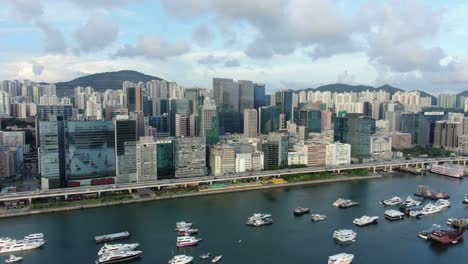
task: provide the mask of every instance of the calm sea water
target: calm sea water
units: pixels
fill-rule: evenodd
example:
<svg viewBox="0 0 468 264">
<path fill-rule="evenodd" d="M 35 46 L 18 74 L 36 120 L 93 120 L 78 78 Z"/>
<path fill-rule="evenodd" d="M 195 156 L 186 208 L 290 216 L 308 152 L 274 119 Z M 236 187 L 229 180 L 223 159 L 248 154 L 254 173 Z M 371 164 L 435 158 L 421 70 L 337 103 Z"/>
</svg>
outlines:
<svg viewBox="0 0 468 264">
<path fill-rule="evenodd" d="M 45 263 L 50 264 L 93 263 L 99 247 L 92 238 L 96 235 L 128 230 L 132 235 L 128 242 L 138 242 L 143 253 L 142 258 L 134 263 L 167 263 L 173 254 L 183 253 L 196 256 L 195 263 L 212 263 L 197 258 L 201 254 L 207 252 L 225 255 L 221 263 L 326 263 L 329 255 L 345 252 L 355 254 L 355 263 L 369 264 L 404 263 L 466 263 L 468 256 L 467 241 L 451 246 L 441 246 L 419 239 L 416 233 L 436 223 L 444 225 L 448 217 L 464 217 L 468 210 L 461 202 L 468 186 L 468 180 L 461 181 L 434 175 L 427 176 L 393 175 L 381 179 L 254 191 L 170 200 L 94 209 L 6 219 L 0 220 L 0 235 L 18 238 L 30 233 L 43 232 L 48 242 L 43 248 L 24 253 L 24 263 Z M 378 201 L 396 195 L 405 198 L 416 191 L 416 186 L 422 184 L 451 193 L 452 208 L 420 220 L 407 218 L 403 221 L 390 222 L 384 219 L 384 208 Z M 175 222 L 181 220 L 192 221 L 199 230 L 203 240 L 197 247 L 180 250 L 175 247 L 176 235 L 174 228 Z M 246 218 L 255 212 L 272 213 L 275 222 L 272 226 L 253 228 L 245 226 Z M 337 244 L 332 238 L 333 231 L 342 228 L 351 228 L 358 232 L 357 242 L 344 246 Z M 293 217 L 292 210 L 298 206 L 311 207 L 312 213 L 328 214 L 328 220 L 316 223 L 311 222 L 309 216 Z M 365 214 L 381 216 L 378 225 L 359 228 L 352 224 L 352 220 Z M 360 206 L 347 209 L 336 209 L 331 204 L 339 197 L 350 198 L 359 202 Z"/>
</svg>

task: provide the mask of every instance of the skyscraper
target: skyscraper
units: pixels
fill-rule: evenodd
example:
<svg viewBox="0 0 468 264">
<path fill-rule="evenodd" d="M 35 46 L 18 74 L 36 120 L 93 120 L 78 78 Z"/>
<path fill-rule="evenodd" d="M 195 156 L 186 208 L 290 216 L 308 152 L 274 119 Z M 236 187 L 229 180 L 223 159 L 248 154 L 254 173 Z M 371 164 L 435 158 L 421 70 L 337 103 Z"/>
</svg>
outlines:
<svg viewBox="0 0 468 264">
<path fill-rule="evenodd" d="M 371 117 L 367 117 L 356 114 L 347 114 L 348 117 L 349 127 L 347 142 L 342 142 L 351 144 L 351 157 L 362 160 L 371 157 L 371 138 L 375 130 L 375 121 Z"/>
<path fill-rule="evenodd" d="M 278 131 L 279 127 L 279 119 L 280 112 L 278 108 L 273 106 L 269 106 L 267 107 L 261 107 L 259 117 L 260 115 L 259 125 L 259 129 L 261 134 L 267 134 L 269 133 Z"/>
<path fill-rule="evenodd" d="M 242 133 L 242 114 L 239 110 L 240 94 L 239 84 L 231 79 L 227 79 L 213 78 L 213 88 L 215 100 L 216 105 L 220 108 L 218 109 L 219 115 L 219 129 L 221 134 L 228 133 Z M 249 89 L 245 87 L 246 91 Z"/>
<path fill-rule="evenodd" d="M 136 144 L 136 168 L 137 178 L 138 182 L 152 180 L 157 180 L 157 144 L 152 137 L 141 137 L 139 141 Z"/>
<path fill-rule="evenodd" d="M 294 93 L 292 91 L 288 90 L 283 90 L 275 93 L 275 103 L 276 107 L 280 110 L 280 113 L 285 115 L 284 125 L 280 127 L 285 127 L 285 123 L 288 121 L 292 121 L 293 119 L 293 97 Z"/>
<path fill-rule="evenodd" d="M 234 147 L 227 145 L 215 145 L 210 148 L 210 164 L 211 174 L 217 176 L 219 175 L 234 174 L 236 166 L 235 151 Z"/>
<path fill-rule="evenodd" d="M 128 87 L 124 90 L 126 91 L 127 107 L 129 112 L 143 112 L 143 93 L 141 87 Z"/>
<path fill-rule="evenodd" d="M 137 140 L 137 128 L 136 121 L 128 119 L 128 115 L 127 117 L 118 117 L 115 121 L 115 153 L 117 164 L 116 169 L 116 173 L 118 177 L 123 176 L 124 172 L 128 166 L 124 163 L 129 162 L 130 158 L 125 158 L 126 153 L 130 151 L 131 146 L 127 146 L 127 143 L 132 142 L 134 147 Z M 124 181 L 124 183 L 128 176 L 124 176 L 125 179 L 118 179 L 119 182 Z M 135 151 L 132 152 L 135 153 Z"/>
<path fill-rule="evenodd" d="M 254 84 L 250 81 L 239 80 L 238 82 L 239 88 L 239 112 L 243 113 L 245 109 L 250 109 L 254 108 Z"/>
<path fill-rule="evenodd" d="M 258 111 L 259 108 L 265 106 L 266 104 L 265 85 L 265 84 L 254 83 L 254 108 Z"/>
<path fill-rule="evenodd" d="M 312 109 L 305 107 L 299 111 L 299 125 L 304 126 L 306 127 L 307 131 L 307 132 L 311 132 L 320 133 L 322 128 L 321 126 L 322 124 L 322 111 L 319 109 Z"/>
<path fill-rule="evenodd" d="M 219 142 L 219 131 L 218 114 L 216 105 L 210 100 L 207 96 L 204 100 L 203 106 L 199 106 L 198 123 L 198 129 L 199 127 L 198 135 L 202 137 L 206 137 L 206 144 L 210 145 L 215 144 Z"/>
<path fill-rule="evenodd" d="M 455 94 L 439 94 L 438 97 L 438 106 L 442 107 L 443 108 L 454 108 L 456 107 L 457 99 Z"/>
<path fill-rule="evenodd" d="M 177 178 L 190 177 L 205 176 L 207 172 L 206 163 L 206 143 L 204 137 L 179 137 L 175 139 L 175 177 Z"/>
<path fill-rule="evenodd" d="M 257 135 L 257 110 L 253 109 L 245 109 L 244 112 L 244 136 L 247 137 L 256 137 Z"/>
</svg>

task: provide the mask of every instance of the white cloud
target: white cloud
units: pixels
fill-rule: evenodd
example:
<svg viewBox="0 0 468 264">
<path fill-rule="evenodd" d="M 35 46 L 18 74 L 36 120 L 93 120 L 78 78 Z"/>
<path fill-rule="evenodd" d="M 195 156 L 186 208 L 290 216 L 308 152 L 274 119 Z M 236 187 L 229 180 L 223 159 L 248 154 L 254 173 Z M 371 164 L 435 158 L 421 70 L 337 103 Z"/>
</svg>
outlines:
<svg viewBox="0 0 468 264">
<path fill-rule="evenodd" d="M 71 0 L 72 2 L 81 7 L 86 8 L 114 8 L 127 6 L 127 5 L 135 3 L 140 3 L 143 1 L 139 0 Z"/>
<path fill-rule="evenodd" d="M 117 39 L 118 31 L 118 24 L 108 18 L 96 15 L 94 15 L 89 17 L 85 25 L 75 31 L 75 38 L 78 40 L 81 51 L 94 51 L 102 49 L 108 46 L 112 43 Z"/>
<path fill-rule="evenodd" d="M 165 40 L 158 36 L 152 36 L 142 35 L 139 39 L 137 44 L 135 45 L 126 44 L 123 48 L 119 49 L 115 55 L 122 57 L 135 57 L 140 56 L 149 58 L 160 59 L 164 59 L 181 55 L 189 51 L 189 44 L 184 41 L 169 42 Z"/>
<path fill-rule="evenodd" d="M 45 50 L 46 52 L 57 53 L 62 53 L 66 51 L 66 46 L 64 38 L 61 32 L 60 31 L 44 21 L 39 20 L 34 24 L 45 34 L 46 44 Z"/>
<path fill-rule="evenodd" d="M 43 8 L 40 0 L 12 0 L 14 11 L 12 11 L 23 19 L 28 20 L 34 19 L 41 16 L 44 13 Z"/>
<path fill-rule="evenodd" d="M 192 29 L 192 39 L 198 44 L 202 46 L 206 45 L 211 41 L 214 39 L 214 34 L 211 29 L 207 24 L 200 24 Z"/>
</svg>

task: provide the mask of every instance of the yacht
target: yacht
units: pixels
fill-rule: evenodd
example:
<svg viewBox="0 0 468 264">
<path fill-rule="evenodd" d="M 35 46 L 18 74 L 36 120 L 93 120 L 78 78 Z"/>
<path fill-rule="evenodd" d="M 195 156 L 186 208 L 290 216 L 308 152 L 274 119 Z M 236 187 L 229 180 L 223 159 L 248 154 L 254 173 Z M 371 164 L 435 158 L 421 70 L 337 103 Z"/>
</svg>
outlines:
<svg viewBox="0 0 468 264">
<path fill-rule="evenodd" d="M 468 194 L 465 194 L 463 202 L 464 204 L 468 204 Z"/>
<path fill-rule="evenodd" d="M 408 210 L 408 215 L 411 217 L 416 217 L 414 218 L 420 219 L 425 215 L 421 213 L 421 210 L 410 210 L 409 212 Z"/>
<path fill-rule="evenodd" d="M 223 256 L 221 255 L 214 257 L 211 262 L 213 263 L 217 263 L 217 262 L 221 261 L 221 260 Z"/>
<path fill-rule="evenodd" d="M 436 201 L 435 205 L 438 206 L 442 208 L 447 208 L 451 207 L 450 201 L 445 199 L 440 199 Z"/>
<path fill-rule="evenodd" d="M 356 202 L 349 199 L 345 199 L 339 198 L 333 203 L 333 206 L 340 208 L 347 208 L 359 205 L 360 204 Z"/>
<path fill-rule="evenodd" d="M 203 254 L 198 257 L 201 259 L 206 259 L 210 258 L 212 254 L 209 252 L 204 254 Z"/>
<path fill-rule="evenodd" d="M 328 262 L 328 264 L 349 264 L 353 262 L 354 256 L 353 254 L 341 253 L 339 254 L 333 255 L 329 257 Z"/>
<path fill-rule="evenodd" d="M 392 206 L 401 204 L 403 201 L 400 197 L 396 196 L 393 197 L 382 201 L 381 203 L 386 206 Z"/>
<path fill-rule="evenodd" d="M 136 249 L 139 245 L 138 243 L 135 243 L 131 244 L 104 244 L 103 248 L 102 246 L 98 253 L 98 256 L 100 256 L 108 252 L 113 251 L 127 251 Z"/>
<path fill-rule="evenodd" d="M 139 258 L 142 253 L 142 251 L 134 251 L 130 250 L 124 251 L 120 251 L 116 250 L 118 251 L 111 251 L 104 254 L 97 259 L 95 263 L 97 264 L 101 264 L 114 263 L 123 262 Z"/>
<path fill-rule="evenodd" d="M 187 247 L 196 246 L 202 239 L 197 238 L 190 236 L 182 236 L 177 238 L 177 247 Z"/>
<path fill-rule="evenodd" d="M 431 203 L 428 203 L 421 209 L 420 213 L 424 215 L 428 215 L 436 213 L 442 211 L 443 208 L 439 206 L 437 206 Z"/>
<path fill-rule="evenodd" d="M 357 235 L 357 233 L 352 230 L 342 229 L 340 230 L 334 231 L 333 236 L 334 239 L 340 242 L 344 242 L 342 243 L 349 242 L 354 242 Z"/>
<path fill-rule="evenodd" d="M 437 229 L 440 229 L 441 227 L 440 225 L 434 224 L 431 227 L 431 228 L 424 230 L 418 233 L 418 237 L 422 239 L 427 240 L 429 239 L 429 236 L 432 232 L 433 231 Z"/>
<path fill-rule="evenodd" d="M 369 225 L 373 224 L 377 224 L 377 222 L 379 218 L 378 216 L 363 216 L 360 218 L 355 218 L 352 223 L 360 227 Z"/>
<path fill-rule="evenodd" d="M 178 222 L 176 224 L 176 230 L 177 230 L 185 228 L 191 228 L 193 224 L 188 222 L 182 221 Z"/>
<path fill-rule="evenodd" d="M 272 216 L 271 214 L 265 214 L 255 213 L 254 215 L 248 218 L 248 220 L 246 224 L 250 226 L 258 227 L 266 225 L 270 225 L 273 223 Z"/>
<path fill-rule="evenodd" d="M 423 202 L 412 199 L 409 195 L 405 201 L 404 201 L 400 207 L 400 210 L 404 211 L 405 210 L 412 207 L 416 206 L 420 206 L 422 203 Z"/>
<path fill-rule="evenodd" d="M 103 243 L 117 240 L 126 239 L 130 237 L 130 233 L 126 231 L 117 233 L 103 235 L 97 236 L 95 236 L 95 239 L 96 243 Z"/>
<path fill-rule="evenodd" d="M 386 210 L 385 213 L 385 218 L 389 220 L 399 220 L 403 219 L 404 213 L 401 212 L 396 210 Z"/>
<path fill-rule="evenodd" d="M 2 247 L 6 245 L 7 244 L 11 243 L 14 240 L 8 237 L 1 237 L 0 240 L 0 247 Z"/>
<path fill-rule="evenodd" d="M 44 235 L 41 233 L 37 233 L 35 234 L 31 234 L 24 237 L 24 240 L 28 241 L 37 240 L 42 240 L 44 239 Z"/>
<path fill-rule="evenodd" d="M 18 252 L 23 251 L 30 250 L 42 247 L 46 242 L 43 240 L 32 241 L 18 240 L 20 241 L 13 240 L 12 242 L 6 245 L 0 249 L 0 253 L 5 253 Z"/>
<path fill-rule="evenodd" d="M 296 216 L 300 216 L 310 213 L 310 209 L 308 208 L 299 207 L 297 208 L 293 211 L 294 216 L 295 215 Z"/>
<path fill-rule="evenodd" d="M 12 263 L 21 261 L 24 258 L 20 256 L 10 255 L 5 261 L 5 263 Z"/>
<path fill-rule="evenodd" d="M 327 217 L 326 215 L 314 214 L 311 215 L 311 219 L 314 223 L 315 222 L 321 221 L 326 219 Z"/>
<path fill-rule="evenodd" d="M 176 255 L 178 256 L 174 256 L 171 260 L 169 260 L 168 264 L 187 264 L 192 262 L 193 261 L 193 257 L 192 256 L 182 255 Z"/>
<path fill-rule="evenodd" d="M 184 236 L 198 234 L 198 229 L 186 228 L 182 228 L 184 229 L 179 229 L 178 232 L 179 236 Z"/>
</svg>

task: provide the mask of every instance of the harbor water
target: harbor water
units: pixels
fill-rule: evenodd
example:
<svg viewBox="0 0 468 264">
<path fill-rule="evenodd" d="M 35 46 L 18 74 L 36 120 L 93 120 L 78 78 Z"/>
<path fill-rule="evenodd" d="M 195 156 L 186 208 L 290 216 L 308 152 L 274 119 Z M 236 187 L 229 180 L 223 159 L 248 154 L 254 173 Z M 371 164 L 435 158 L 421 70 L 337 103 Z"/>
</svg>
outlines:
<svg viewBox="0 0 468 264">
<path fill-rule="evenodd" d="M 449 217 L 467 217 L 468 207 L 461 203 L 468 188 L 468 179 L 460 180 L 435 175 L 417 176 L 397 173 L 380 179 L 312 185 L 212 195 L 82 210 L 4 219 L 0 219 L 0 235 L 19 239 L 28 234 L 40 232 L 44 233 L 47 243 L 43 248 L 15 255 L 24 256 L 23 263 L 40 264 L 79 264 L 94 263 L 100 245 L 95 243 L 93 236 L 124 231 L 130 231 L 131 237 L 121 242 L 141 243 L 139 249 L 143 251 L 142 258 L 133 263 L 166 263 L 174 255 L 181 253 L 195 256 L 194 263 L 211 263 L 211 261 L 199 259 L 199 255 L 208 252 L 224 256 L 221 263 L 263 263 L 267 264 L 302 263 L 327 263 L 328 256 L 343 252 L 355 254 L 354 263 L 364 264 L 417 263 L 459 263 L 468 259 L 468 241 L 449 246 L 443 246 L 419 239 L 416 233 L 437 223 L 443 226 Z M 415 192 L 418 185 L 427 185 L 436 190 L 450 192 L 452 207 L 443 211 L 419 220 L 413 218 L 392 222 L 384 218 L 385 208 L 378 201 L 398 195 L 404 199 Z M 196 235 L 204 240 L 196 247 L 178 250 L 176 244 L 175 222 L 181 220 L 192 222 L 201 232 Z M 254 212 L 271 213 L 274 221 L 273 225 L 257 228 L 247 227 L 245 222 Z M 332 237 L 333 231 L 341 228 L 352 229 L 358 233 L 356 242 L 346 245 L 337 244 Z M 325 214 L 329 218 L 320 222 L 311 222 L 310 216 L 294 217 L 293 210 L 299 206 L 311 208 L 311 213 Z M 380 216 L 378 225 L 359 227 L 352 225 L 353 219 L 363 215 Z M 347 198 L 360 202 L 359 206 L 346 209 L 335 208 L 331 205 L 338 197 Z M 1 261 L 8 256 L 1 256 Z"/>
</svg>

